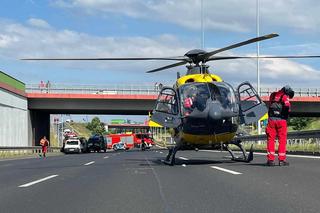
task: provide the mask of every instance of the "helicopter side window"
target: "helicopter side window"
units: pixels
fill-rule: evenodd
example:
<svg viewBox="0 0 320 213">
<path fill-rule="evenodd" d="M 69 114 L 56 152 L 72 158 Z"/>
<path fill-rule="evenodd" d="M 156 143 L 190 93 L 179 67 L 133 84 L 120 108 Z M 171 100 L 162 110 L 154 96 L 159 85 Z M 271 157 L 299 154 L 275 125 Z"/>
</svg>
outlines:
<svg viewBox="0 0 320 213">
<path fill-rule="evenodd" d="M 174 115 L 178 114 L 178 109 L 175 97 L 175 93 L 171 90 L 164 90 L 166 91 L 162 91 L 159 98 L 158 99 L 155 111 L 162 112 L 170 114 L 174 114 Z"/>
</svg>

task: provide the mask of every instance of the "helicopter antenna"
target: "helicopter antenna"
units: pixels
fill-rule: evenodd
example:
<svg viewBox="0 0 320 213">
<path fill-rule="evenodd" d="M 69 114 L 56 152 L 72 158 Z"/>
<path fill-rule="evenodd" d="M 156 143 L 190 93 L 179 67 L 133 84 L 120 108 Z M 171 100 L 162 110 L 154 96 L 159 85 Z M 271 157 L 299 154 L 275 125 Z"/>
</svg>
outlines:
<svg viewBox="0 0 320 213">
<path fill-rule="evenodd" d="M 204 10 L 203 4 L 203 0 L 201 0 L 201 49 L 204 49 L 204 45 L 205 47 L 204 42 L 204 12 L 203 8 Z"/>
</svg>

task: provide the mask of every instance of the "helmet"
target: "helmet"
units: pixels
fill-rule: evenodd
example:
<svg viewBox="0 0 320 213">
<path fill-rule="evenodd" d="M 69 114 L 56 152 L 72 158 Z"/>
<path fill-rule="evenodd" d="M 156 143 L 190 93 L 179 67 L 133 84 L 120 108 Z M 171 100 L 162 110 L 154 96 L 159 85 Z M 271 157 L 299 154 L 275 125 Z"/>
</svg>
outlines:
<svg viewBox="0 0 320 213">
<path fill-rule="evenodd" d="M 288 85 L 287 85 L 283 87 L 282 90 L 285 94 L 289 96 L 290 99 L 294 97 L 294 92 L 290 86 Z"/>
<path fill-rule="evenodd" d="M 196 87 L 192 85 L 193 86 L 189 86 L 185 88 L 185 94 L 189 97 L 193 97 L 197 96 L 197 94 L 198 92 Z"/>
</svg>

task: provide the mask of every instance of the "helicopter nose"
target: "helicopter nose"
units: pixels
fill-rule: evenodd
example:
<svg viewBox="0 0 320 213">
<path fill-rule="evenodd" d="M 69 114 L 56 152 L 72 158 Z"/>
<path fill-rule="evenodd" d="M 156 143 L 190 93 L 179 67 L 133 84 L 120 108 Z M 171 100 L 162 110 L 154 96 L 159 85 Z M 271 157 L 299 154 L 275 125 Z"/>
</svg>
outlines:
<svg viewBox="0 0 320 213">
<path fill-rule="evenodd" d="M 225 119 L 233 117 L 237 116 L 236 115 L 231 109 L 227 108 L 223 108 L 221 103 L 219 102 L 213 102 L 210 104 L 209 113 L 209 118 L 213 120 Z"/>
<path fill-rule="evenodd" d="M 213 120 L 217 120 L 222 119 L 222 108 L 221 103 L 217 102 L 212 102 L 210 105 L 209 111 L 208 115 L 209 113 L 209 118 Z"/>
</svg>

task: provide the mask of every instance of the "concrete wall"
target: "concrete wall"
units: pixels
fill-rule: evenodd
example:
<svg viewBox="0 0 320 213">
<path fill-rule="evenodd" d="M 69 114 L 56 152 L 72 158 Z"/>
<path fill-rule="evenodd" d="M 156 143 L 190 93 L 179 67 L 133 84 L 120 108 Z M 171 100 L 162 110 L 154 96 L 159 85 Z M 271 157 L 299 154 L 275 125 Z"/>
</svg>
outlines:
<svg viewBox="0 0 320 213">
<path fill-rule="evenodd" d="M 27 98 L 13 93 L 1 88 L 0 89 L 0 146 L 29 146 L 28 125 L 28 117 L 27 102 Z"/>
</svg>

